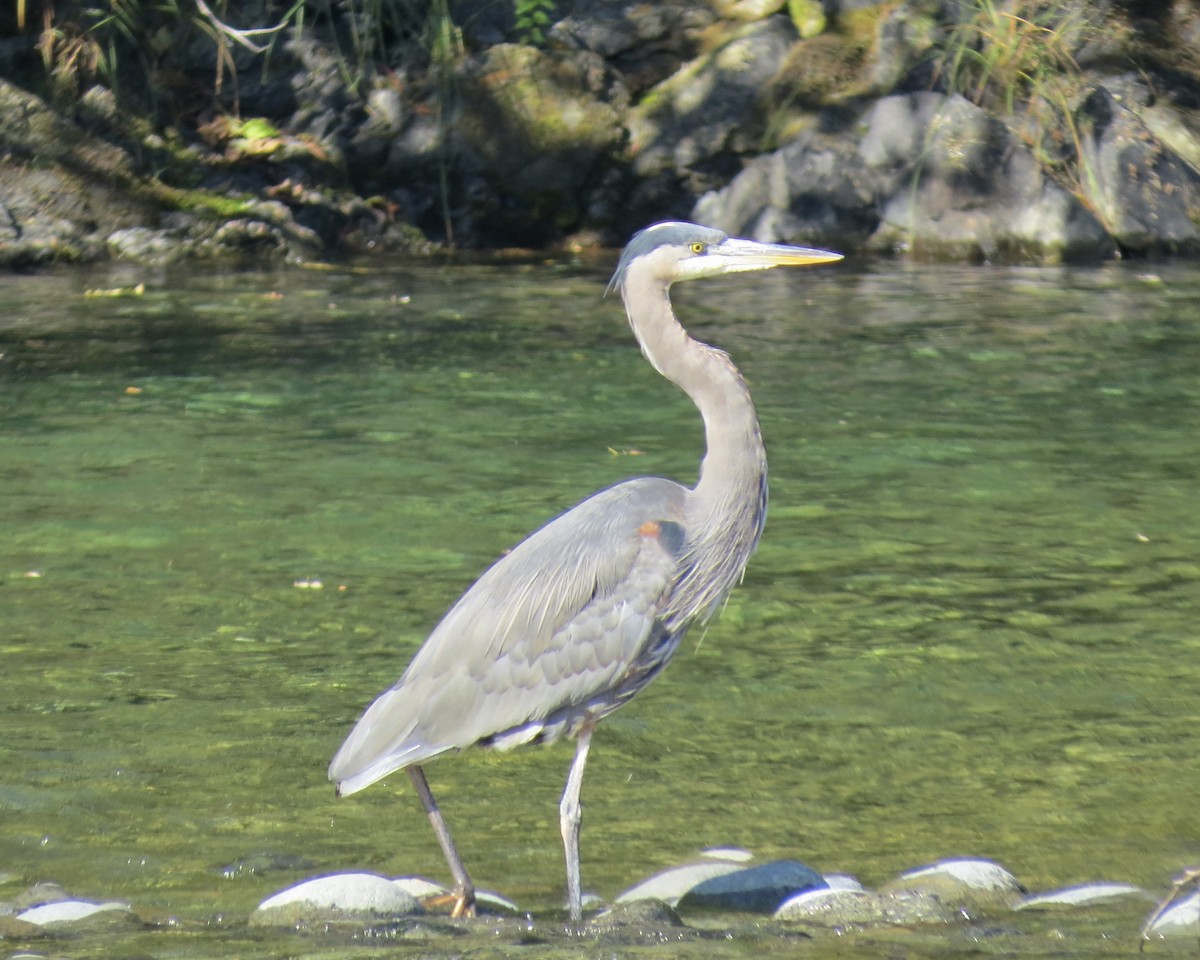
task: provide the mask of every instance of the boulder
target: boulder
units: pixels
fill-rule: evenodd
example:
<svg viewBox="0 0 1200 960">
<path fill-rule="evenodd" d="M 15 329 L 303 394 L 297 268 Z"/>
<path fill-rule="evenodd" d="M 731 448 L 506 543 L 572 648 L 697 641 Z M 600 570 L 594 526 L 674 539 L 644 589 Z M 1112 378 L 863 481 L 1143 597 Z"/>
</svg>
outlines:
<svg viewBox="0 0 1200 960">
<path fill-rule="evenodd" d="M 417 900 L 389 878 L 367 873 L 343 873 L 309 879 L 276 893 L 262 902 L 250 917 L 250 924 L 256 926 L 281 926 L 292 927 L 341 921 L 367 922 L 384 921 L 419 914 L 423 911 Z"/>
<path fill-rule="evenodd" d="M 828 885 L 823 877 L 810 867 L 797 861 L 778 860 L 711 878 L 695 885 L 681 898 L 678 905 L 680 910 L 695 909 L 773 914 L 784 901 L 803 891 L 824 888 Z"/>
<path fill-rule="evenodd" d="M 1129 82 L 1098 87 L 1082 104 L 1075 119 L 1080 131 L 1080 187 L 1092 208 L 1123 250 L 1138 253 L 1200 253 L 1200 175 L 1188 161 L 1164 144 L 1130 106 L 1136 107 L 1140 84 Z M 1152 114 L 1165 135 L 1178 131 L 1175 141 L 1178 150 L 1200 157 L 1200 141 L 1187 135 L 1182 125 L 1172 124 L 1169 112 L 1161 110 Z"/>
</svg>

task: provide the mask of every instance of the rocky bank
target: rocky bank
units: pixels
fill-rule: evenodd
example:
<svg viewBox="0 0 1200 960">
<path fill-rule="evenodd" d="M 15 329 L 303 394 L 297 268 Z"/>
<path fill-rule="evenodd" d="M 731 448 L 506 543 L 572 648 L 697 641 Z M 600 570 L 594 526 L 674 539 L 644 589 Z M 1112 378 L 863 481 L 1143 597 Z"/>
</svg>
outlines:
<svg viewBox="0 0 1200 960">
<path fill-rule="evenodd" d="M 76 89 L 51 88 L 33 54 L 46 48 L 36 29 L 11 29 L 0 53 L 0 260 L 10 267 L 111 257 L 153 261 L 225 256 L 319 258 L 379 251 L 621 244 L 633 230 L 658 219 L 691 218 L 749 237 L 908 257 L 1045 262 L 1200 253 L 1200 10 L 1191 2 L 1027 0 L 720 0 L 639 4 L 616 0 L 558 0 L 535 32 L 518 15 L 523 5 L 463 1 L 446 7 L 441 44 L 400 38 L 352 77 L 337 21 L 280 29 L 269 51 L 235 39 L 260 23 L 238 22 L 235 4 L 214 41 L 164 46 L 148 79 L 155 96 L 122 93 L 80 72 Z"/>
</svg>

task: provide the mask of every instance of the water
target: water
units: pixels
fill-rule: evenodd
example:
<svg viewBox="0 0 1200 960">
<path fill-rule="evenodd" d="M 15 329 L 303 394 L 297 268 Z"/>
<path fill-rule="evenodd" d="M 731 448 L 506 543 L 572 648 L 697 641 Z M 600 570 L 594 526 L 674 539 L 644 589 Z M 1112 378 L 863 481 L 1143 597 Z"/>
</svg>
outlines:
<svg viewBox="0 0 1200 960">
<path fill-rule="evenodd" d="M 47 878 L 84 897 L 129 900 L 144 914 L 179 918 L 170 931 L 124 932 L 108 943 L 141 955 L 362 955 L 342 942 L 248 933 L 243 920 L 262 898 L 304 876 L 350 868 L 445 877 L 439 851 L 403 775 L 337 802 L 323 770 L 360 710 L 396 677 L 437 617 L 498 553 L 589 492 L 634 473 L 694 480 L 701 436 L 691 404 L 641 360 L 614 301 L 600 299 L 607 264 L 514 262 L 220 273 L 102 271 L 3 277 L 0 295 L 0 900 Z M 1182 265 L 1043 270 L 882 266 L 798 270 L 679 287 L 676 308 L 695 333 L 730 350 L 752 383 L 770 453 L 773 504 L 763 545 L 720 621 L 687 639 L 668 672 L 599 729 L 585 785 L 584 886 L 607 897 L 706 846 L 736 844 L 880 883 L 905 868 L 957 853 L 997 858 L 1033 890 L 1104 878 L 1161 889 L 1181 865 L 1198 860 L 1195 745 L 1200 732 L 1200 527 L 1196 507 L 1200 413 L 1200 270 Z M 468 752 L 427 770 L 473 876 L 538 914 L 559 908 L 563 894 L 556 807 L 572 748 L 562 745 L 502 755 Z M 1001 950 L 1064 957 L 1135 939 L 1140 904 L 1122 928 L 983 946 L 977 939 L 908 942 L 921 956 Z M 687 948 L 698 957 L 812 951 L 804 944 L 748 935 Z M 529 950 L 513 937 L 475 946 L 479 956 Z M 887 957 L 898 948 L 884 935 L 854 948 Z M 95 952 L 86 938 L 55 944 L 65 956 Z M 142 282 L 143 296 L 87 296 Z"/>
</svg>

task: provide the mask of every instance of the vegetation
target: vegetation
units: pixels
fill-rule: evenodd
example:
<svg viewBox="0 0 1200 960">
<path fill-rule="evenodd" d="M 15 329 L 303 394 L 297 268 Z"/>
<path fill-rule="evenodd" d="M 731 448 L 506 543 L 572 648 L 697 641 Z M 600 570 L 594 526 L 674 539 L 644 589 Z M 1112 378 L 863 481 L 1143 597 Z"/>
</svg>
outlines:
<svg viewBox="0 0 1200 960">
<path fill-rule="evenodd" d="M 1073 53 L 1084 43 L 1101 36 L 1101 28 L 1089 18 L 1087 5 L 1080 0 L 962 0 L 960 15 L 937 50 L 937 74 L 947 90 L 959 94 L 978 105 L 1012 118 L 1014 129 L 1033 150 L 1041 165 L 1082 198 L 1081 179 L 1089 176 L 1073 111 L 1086 85 Z M 1111 42 L 1114 26 L 1104 25 Z"/>
</svg>

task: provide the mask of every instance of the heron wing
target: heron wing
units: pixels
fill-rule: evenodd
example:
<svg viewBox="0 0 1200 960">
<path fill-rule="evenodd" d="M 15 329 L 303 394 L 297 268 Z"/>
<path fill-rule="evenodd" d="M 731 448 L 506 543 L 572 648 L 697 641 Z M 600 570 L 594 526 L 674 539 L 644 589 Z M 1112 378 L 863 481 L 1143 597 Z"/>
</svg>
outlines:
<svg viewBox="0 0 1200 960">
<path fill-rule="evenodd" d="M 343 794 L 357 791 L 393 771 L 447 751 L 485 741 L 512 746 L 542 734 L 559 735 L 572 714 L 615 708 L 611 699 L 629 681 L 649 648 L 664 640 L 656 622 L 675 582 L 682 546 L 686 488 L 666 479 L 639 478 L 605 489 L 542 527 L 486 571 L 439 622 L 398 682 L 371 704 L 332 761 L 329 773 Z"/>
</svg>

